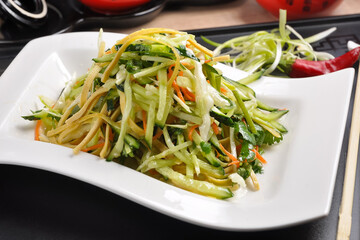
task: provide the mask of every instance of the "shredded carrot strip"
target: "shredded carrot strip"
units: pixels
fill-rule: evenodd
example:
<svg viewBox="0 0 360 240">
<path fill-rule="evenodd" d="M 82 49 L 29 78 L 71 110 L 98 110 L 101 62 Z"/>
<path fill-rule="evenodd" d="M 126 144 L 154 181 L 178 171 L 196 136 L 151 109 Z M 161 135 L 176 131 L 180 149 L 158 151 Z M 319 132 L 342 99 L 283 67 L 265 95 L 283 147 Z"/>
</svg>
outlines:
<svg viewBox="0 0 360 240">
<path fill-rule="evenodd" d="M 221 143 L 220 142 L 220 147 L 225 154 L 229 157 L 232 162 L 228 164 L 230 165 L 234 164 L 238 167 L 239 167 L 240 161 L 233 155 L 225 149 Z"/>
<path fill-rule="evenodd" d="M 223 87 L 220 88 L 221 93 L 225 94 L 226 92 L 227 94 L 227 89 L 226 89 Z"/>
<path fill-rule="evenodd" d="M 147 123 L 147 116 L 146 111 L 142 110 L 142 115 L 143 125 L 144 133 L 146 131 Z"/>
<path fill-rule="evenodd" d="M 177 84 L 175 79 L 172 83 L 172 85 L 175 90 L 178 97 L 184 102 L 185 102 L 185 100 L 180 90 L 180 88 Z M 176 65 L 174 64 L 173 64 L 169 66 L 168 71 L 168 79 L 170 79 L 174 73 L 173 68 Z M 182 76 L 183 74 L 182 70 L 178 75 Z"/>
<path fill-rule="evenodd" d="M 154 141 L 158 139 L 160 136 L 161 138 L 161 136 L 163 133 L 164 132 L 160 129 L 158 129 L 157 133 L 153 136 L 152 140 Z"/>
<path fill-rule="evenodd" d="M 256 149 L 252 149 L 251 152 L 252 150 L 255 154 L 256 158 L 260 160 L 263 164 L 266 164 L 267 162 L 260 154 Z"/>
<path fill-rule="evenodd" d="M 194 130 L 199 127 L 199 125 L 195 125 L 191 127 L 188 134 L 188 137 L 190 141 L 193 141 L 193 136 L 192 138 L 193 132 Z"/>
<path fill-rule="evenodd" d="M 183 93 L 184 99 L 190 101 L 195 102 L 195 99 L 191 97 L 191 96 L 187 94 L 187 92 L 182 91 Z"/>
<path fill-rule="evenodd" d="M 195 102 L 196 98 L 195 100 L 195 94 L 190 91 L 185 87 L 180 87 L 180 89 L 184 95 L 184 96 L 187 100 Z"/>
<path fill-rule="evenodd" d="M 96 144 L 87 148 L 81 150 L 81 151 L 86 152 L 100 148 L 104 146 L 105 144 L 103 141 L 102 143 Z"/>
<path fill-rule="evenodd" d="M 41 120 L 37 120 L 36 126 L 35 129 L 34 140 L 39 141 L 40 139 L 40 128 L 42 124 L 42 120 L 40 119 Z"/>
<path fill-rule="evenodd" d="M 216 157 L 219 157 L 220 155 L 220 153 L 216 150 L 215 149 L 216 155 Z"/>
<path fill-rule="evenodd" d="M 229 165 L 227 166 L 236 165 L 237 168 L 241 167 L 240 166 L 240 161 L 236 160 L 238 161 L 233 161 L 228 164 Z"/>
<path fill-rule="evenodd" d="M 213 130 L 216 135 L 218 135 L 220 131 L 218 127 L 214 121 L 211 125 Z"/>
<path fill-rule="evenodd" d="M 177 84 L 175 79 L 172 84 L 172 85 L 175 90 L 177 95 L 181 100 L 181 101 L 185 102 L 185 100 L 181 91 L 180 92 L 180 88 Z"/>
<path fill-rule="evenodd" d="M 224 148 L 222 144 L 220 142 L 220 147 L 224 152 L 231 160 L 235 162 L 236 161 L 238 161 L 238 159 Z"/>
</svg>

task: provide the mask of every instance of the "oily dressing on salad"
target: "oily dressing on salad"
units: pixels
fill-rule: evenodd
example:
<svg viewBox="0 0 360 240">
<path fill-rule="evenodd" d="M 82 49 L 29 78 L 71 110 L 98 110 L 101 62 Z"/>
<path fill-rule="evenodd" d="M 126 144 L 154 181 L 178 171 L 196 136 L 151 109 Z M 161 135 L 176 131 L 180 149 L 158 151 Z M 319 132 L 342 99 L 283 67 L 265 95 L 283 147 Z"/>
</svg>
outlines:
<svg viewBox="0 0 360 240">
<path fill-rule="evenodd" d="M 192 192 L 220 199 L 231 198 L 236 190 L 250 184 L 255 189 L 260 189 L 256 174 L 263 173 L 263 167 L 267 162 L 262 156 L 265 147 L 280 142 L 287 130 L 278 120 L 289 111 L 270 106 L 256 98 L 255 92 L 246 85 L 223 76 L 220 70 L 216 70 L 215 62 L 228 60 L 229 56 L 214 57 L 213 52 L 197 43 L 193 35 L 171 29 L 151 28 L 135 32 L 118 41 L 107 50 L 100 34 L 98 55 L 94 56 L 92 64 L 84 75 L 68 83 L 55 102 L 43 97 L 39 97 L 44 107 L 22 118 L 36 122 L 35 139 L 72 148 L 74 153 L 85 152 L 128 166 L 152 177 Z"/>
</svg>

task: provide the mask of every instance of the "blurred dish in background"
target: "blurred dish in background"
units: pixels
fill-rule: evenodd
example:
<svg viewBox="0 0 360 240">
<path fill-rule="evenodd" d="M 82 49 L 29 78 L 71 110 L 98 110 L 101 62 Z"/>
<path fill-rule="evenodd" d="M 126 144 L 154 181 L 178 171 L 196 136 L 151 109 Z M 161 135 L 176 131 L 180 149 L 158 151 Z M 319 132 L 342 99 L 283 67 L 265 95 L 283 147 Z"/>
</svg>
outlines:
<svg viewBox="0 0 360 240">
<path fill-rule="evenodd" d="M 168 0 L 168 2 L 171 6 L 171 4 L 178 5 L 198 6 L 204 6 L 216 4 L 223 4 L 227 2 L 233 1 L 235 0 Z"/>
<path fill-rule="evenodd" d="M 2 0 L 0 3 L 0 9 L 1 17 L 6 21 L 13 21 L 18 24 L 27 26 L 32 28 L 36 28 L 44 24 L 46 20 L 47 16 L 47 5 L 45 0 Z"/>
<path fill-rule="evenodd" d="M 0 47 L 5 46 L 22 46 L 32 39 L 44 36 L 66 32 L 92 30 L 101 28 L 118 29 L 138 26 L 150 21 L 154 18 L 166 7 L 177 10 L 179 6 L 191 5 L 204 6 L 208 6 L 214 4 L 222 4 L 233 0 L 60 0 L 0 0 L 0 9 L 2 12 L 0 22 Z M 28 18 L 32 15 L 37 14 L 42 17 Z M 29 12 L 28 16 L 20 15 L 25 11 Z M 24 10 L 17 10 L 22 7 Z"/>
<path fill-rule="evenodd" d="M 149 0 L 79 0 L 80 2 L 88 7 L 95 12 L 101 13 L 104 14 L 120 14 L 125 10 L 127 10 L 138 7 L 151 1 Z"/>
<path fill-rule="evenodd" d="M 256 0 L 260 5 L 275 16 L 278 17 L 279 13 L 279 9 L 287 9 L 287 19 L 298 19 L 308 17 L 325 10 L 330 8 L 333 8 L 339 4 L 342 0 Z"/>
<path fill-rule="evenodd" d="M 90 30 L 99 29 L 100 27 L 107 28 L 119 28 L 134 27 L 150 21 L 158 15 L 164 9 L 167 0 L 137 0 L 143 2 L 143 4 L 130 7 L 130 5 L 125 6 L 121 12 L 111 14 L 113 15 L 101 13 L 94 11 L 89 7 L 81 3 L 80 0 L 45 0 L 18 0 L 0 0 L 0 5 L 3 13 L 0 20 L 0 46 L 22 46 L 32 39 L 44 36 L 66 32 Z M 30 6 L 30 1 L 35 2 L 43 1 L 44 5 L 47 10 L 46 16 L 40 24 L 37 23 L 38 19 L 29 20 L 26 22 L 21 22 L 19 17 L 15 17 L 15 11 L 12 12 L 4 10 L 10 10 L 10 1 L 19 7 L 22 6 L 29 11 L 34 8 L 38 13 L 38 7 Z M 93 2 L 102 1 L 106 0 L 93 0 Z M 123 1 L 128 3 L 132 0 L 125 0 Z"/>
</svg>

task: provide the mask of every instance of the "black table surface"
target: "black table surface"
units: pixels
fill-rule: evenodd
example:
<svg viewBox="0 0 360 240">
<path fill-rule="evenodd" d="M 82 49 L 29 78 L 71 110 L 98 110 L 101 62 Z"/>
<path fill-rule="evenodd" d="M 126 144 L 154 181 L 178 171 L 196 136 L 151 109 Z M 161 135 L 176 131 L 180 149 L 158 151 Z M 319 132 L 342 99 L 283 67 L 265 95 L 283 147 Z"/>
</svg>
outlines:
<svg viewBox="0 0 360 240">
<path fill-rule="evenodd" d="M 354 92 L 353 91 L 340 158 L 330 213 L 325 217 L 290 227 L 271 230 L 252 232 L 239 232 L 215 230 L 190 224 L 164 215 L 94 186 L 65 176 L 42 170 L 19 166 L 5 165 L 0 165 L 0 239 L 105 239 L 193 239 L 197 238 L 208 239 L 230 238 L 239 239 L 304 239 L 313 240 L 332 239 L 336 238 L 338 215 L 342 191 Z M 336 56 L 340 55 L 346 51 L 346 44 L 349 39 L 360 43 L 360 15 L 315 19 L 288 23 L 304 36 L 308 36 L 331 27 L 337 27 L 337 31 L 325 39 L 313 45 L 315 50 L 330 52 Z M 230 38 L 260 30 L 265 30 L 275 28 L 277 23 L 268 23 L 225 28 L 193 30 L 189 31 L 197 36 L 198 41 L 202 43 L 199 36 L 203 35 L 214 41 L 222 42 Z M 353 222 L 350 240 L 360 240 L 360 205 L 359 186 L 360 166 L 357 173 L 353 210 Z M 0 72 L 3 72 L 22 47 L 0 47 Z"/>
</svg>

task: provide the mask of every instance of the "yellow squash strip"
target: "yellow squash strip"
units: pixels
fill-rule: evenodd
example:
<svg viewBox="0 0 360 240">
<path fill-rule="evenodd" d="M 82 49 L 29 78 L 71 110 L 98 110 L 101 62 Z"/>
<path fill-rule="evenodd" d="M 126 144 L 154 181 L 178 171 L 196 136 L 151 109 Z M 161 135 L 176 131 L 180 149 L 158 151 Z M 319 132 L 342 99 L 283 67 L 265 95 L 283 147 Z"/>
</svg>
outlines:
<svg viewBox="0 0 360 240">
<path fill-rule="evenodd" d="M 104 145 L 99 155 L 102 158 L 106 158 L 106 157 L 110 151 L 110 144 L 111 146 L 110 139 L 110 131 L 112 131 L 110 126 L 108 122 L 106 125 L 105 132 L 105 140 Z M 121 112 L 121 110 L 122 109 L 118 108 L 112 113 L 111 118 L 111 120 L 114 121 L 118 117 Z"/>
<path fill-rule="evenodd" d="M 88 129 L 91 124 L 93 120 L 91 119 L 88 120 L 80 123 L 73 123 L 58 135 L 57 141 L 60 145 L 61 144 L 74 140 L 72 139 L 77 139 L 81 137 L 82 137 L 83 134 L 79 136 L 76 136 L 80 134 L 79 133 L 83 132 Z M 88 126 L 86 130 L 85 126 Z M 79 134 L 74 134 L 77 133 Z"/>
<path fill-rule="evenodd" d="M 221 55 L 223 56 L 219 56 L 211 58 L 211 61 L 220 62 L 226 61 L 230 59 L 230 55 Z"/>
<path fill-rule="evenodd" d="M 98 56 L 99 58 L 103 56 L 104 55 L 105 47 L 105 42 L 103 41 L 101 41 L 98 52 Z"/>
<path fill-rule="evenodd" d="M 76 123 L 76 124 L 80 124 L 86 121 L 90 120 L 94 118 L 101 118 L 105 121 L 110 124 L 117 125 L 121 125 L 117 123 L 116 123 L 109 118 L 110 117 L 103 115 L 105 114 L 97 113 L 91 113 L 77 120 Z M 47 132 L 47 136 L 50 137 L 52 137 L 71 127 L 75 123 L 71 122 L 72 123 L 67 123 L 61 126 Z"/>
<path fill-rule="evenodd" d="M 130 118 L 128 120 L 129 128 L 138 136 L 143 137 L 145 134 L 144 129 L 140 127 Z M 120 97 L 120 104 L 121 112 L 123 113 L 125 110 L 125 106 L 126 102 L 125 95 L 124 93 L 120 91 L 119 93 Z"/>
<path fill-rule="evenodd" d="M 108 154 L 110 149 L 109 148 L 111 143 L 110 142 L 110 133 L 111 129 L 110 125 L 106 124 L 105 131 L 105 140 L 104 145 L 99 154 L 100 157 L 102 158 L 106 158 L 107 154 Z"/>
<path fill-rule="evenodd" d="M 211 57 L 215 56 L 214 55 L 212 51 L 203 46 L 199 44 L 193 39 L 190 38 L 188 41 L 190 43 L 196 48 L 205 54 Z"/>
<path fill-rule="evenodd" d="M 88 95 L 95 78 L 101 69 L 101 68 L 98 64 L 94 64 L 93 68 L 90 71 L 88 75 L 85 80 L 80 97 L 79 107 L 82 107 L 85 103 L 87 99 Z"/>
<path fill-rule="evenodd" d="M 98 118 L 95 122 L 90 130 L 86 136 L 81 142 L 81 143 L 76 146 L 73 150 L 75 154 L 76 154 L 84 148 L 91 140 L 95 135 L 99 128 L 103 122 L 103 120 L 102 118 Z M 106 114 L 107 110 L 107 104 L 104 104 L 100 113 L 101 114 L 103 115 Z"/>
<path fill-rule="evenodd" d="M 176 30 L 164 28 L 149 28 L 147 29 L 143 29 L 130 34 L 122 39 L 116 42 L 117 45 L 122 44 L 130 39 L 138 35 L 144 35 L 160 33 L 167 33 L 172 35 L 181 34 L 185 34 L 184 32 L 180 32 Z M 115 44 L 111 49 L 113 53 L 116 52 L 115 48 Z"/>
<path fill-rule="evenodd" d="M 76 104 L 72 105 L 70 105 L 70 106 L 66 108 L 65 112 L 63 113 L 61 118 L 58 123 L 57 126 L 58 127 L 62 126 L 69 117 L 71 114 L 73 110 L 76 106 Z"/>
<path fill-rule="evenodd" d="M 100 88 L 94 92 L 78 112 L 76 113 L 71 117 L 66 120 L 65 123 L 70 123 L 77 120 L 85 114 L 91 105 L 91 104 L 96 103 L 99 98 L 106 93 L 107 93 L 108 89 L 107 89 L 103 87 Z"/>
</svg>

